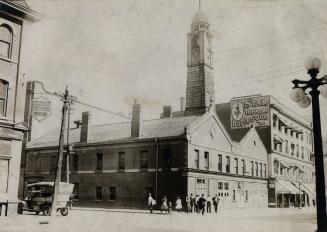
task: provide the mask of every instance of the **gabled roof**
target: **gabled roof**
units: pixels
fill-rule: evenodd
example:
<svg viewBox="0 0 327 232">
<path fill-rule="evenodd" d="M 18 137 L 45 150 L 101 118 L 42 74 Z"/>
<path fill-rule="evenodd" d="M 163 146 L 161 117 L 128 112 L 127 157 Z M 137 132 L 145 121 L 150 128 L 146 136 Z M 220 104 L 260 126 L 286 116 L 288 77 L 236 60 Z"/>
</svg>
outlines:
<svg viewBox="0 0 327 232">
<path fill-rule="evenodd" d="M 186 117 L 166 118 L 150 120 L 146 120 L 142 121 L 141 125 L 142 129 L 142 133 L 140 137 L 135 139 L 144 139 L 157 138 L 170 137 L 181 136 L 185 134 L 185 128 L 193 123 L 197 119 L 202 116 L 188 116 Z M 121 123 L 108 124 L 89 126 L 89 142 L 92 143 L 131 139 L 131 122 L 123 122 Z M 39 138 L 34 140 L 28 144 L 28 148 L 44 147 L 53 146 L 57 146 L 59 139 L 59 128 L 58 130 L 54 130 L 43 136 Z M 76 129 L 72 129 L 70 132 L 70 143 L 78 143 L 80 140 L 80 128 Z"/>
<path fill-rule="evenodd" d="M 27 4 L 25 0 L 0 0 L 0 11 L 5 12 L 5 13 L 20 19 L 24 19 L 32 22 L 36 22 L 40 20 L 43 16 L 35 11 L 32 10 Z"/>
</svg>

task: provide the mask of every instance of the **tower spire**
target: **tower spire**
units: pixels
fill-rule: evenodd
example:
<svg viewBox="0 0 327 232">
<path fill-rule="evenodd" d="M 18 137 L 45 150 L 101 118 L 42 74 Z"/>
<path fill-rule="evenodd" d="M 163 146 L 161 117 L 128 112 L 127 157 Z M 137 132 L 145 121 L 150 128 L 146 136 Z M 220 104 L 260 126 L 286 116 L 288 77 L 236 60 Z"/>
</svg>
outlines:
<svg viewBox="0 0 327 232">
<path fill-rule="evenodd" d="M 201 12 L 201 0 L 199 0 L 199 12 Z"/>
</svg>

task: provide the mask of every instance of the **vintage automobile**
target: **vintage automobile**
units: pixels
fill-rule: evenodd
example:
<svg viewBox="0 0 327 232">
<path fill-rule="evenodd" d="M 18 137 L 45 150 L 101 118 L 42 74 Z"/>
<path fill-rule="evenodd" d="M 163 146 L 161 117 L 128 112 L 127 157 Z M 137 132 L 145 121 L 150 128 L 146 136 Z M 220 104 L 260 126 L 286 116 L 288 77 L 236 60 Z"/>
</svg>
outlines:
<svg viewBox="0 0 327 232">
<path fill-rule="evenodd" d="M 26 195 L 23 201 L 18 202 L 18 209 L 17 213 L 21 215 L 24 211 L 35 212 L 38 214 L 41 212 L 45 215 L 50 215 L 54 192 L 54 182 L 37 182 L 39 183 L 28 184 L 27 187 Z M 64 216 L 68 215 L 69 208 L 71 207 L 71 197 L 74 186 L 73 184 L 62 182 L 60 182 L 59 187 L 58 202 L 57 211 L 60 210 L 60 213 Z"/>
</svg>

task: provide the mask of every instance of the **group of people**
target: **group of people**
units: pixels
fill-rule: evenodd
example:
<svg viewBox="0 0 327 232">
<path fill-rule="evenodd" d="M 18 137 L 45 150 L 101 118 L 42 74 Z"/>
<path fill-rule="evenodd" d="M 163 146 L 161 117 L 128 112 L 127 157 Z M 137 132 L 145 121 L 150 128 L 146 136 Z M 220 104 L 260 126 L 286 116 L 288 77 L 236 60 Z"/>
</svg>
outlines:
<svg viewBox="0 0 327 232">
<path fill-rule="evenodd" d="M 217 213 L 220 199 L 216 194 L 214 197 L 209 196 L 205 198 L 204 194 L 195 196 L 191 194 L 185 198 L 185 211 L 188 213 L 196 212 L 197 213 L 202 213 L 203 216 L 205 212 L 210 213 L 212 212 L 212 206 L 214 209 L 215 213 Z M 170 213 L 172 212 L 173 206 L 172 202 L 168 200 L 166 196 L 164 196 L 161 201 L 161 205 L 160 210 L 161 212 Z M 153 212 L 153 210 L 156 204 L 157 204 L 155 200 L 152 196 L 150 192 L 149 194 L 148 199 L 148 207 L 150 211 L 151 215 Z M 182 201 L 180 197 L 177 197 L 177 198 L 175 202 L 174 207 L 177 212 L 181 212 L 183 209 L 183 205 Z"/>
</svg>

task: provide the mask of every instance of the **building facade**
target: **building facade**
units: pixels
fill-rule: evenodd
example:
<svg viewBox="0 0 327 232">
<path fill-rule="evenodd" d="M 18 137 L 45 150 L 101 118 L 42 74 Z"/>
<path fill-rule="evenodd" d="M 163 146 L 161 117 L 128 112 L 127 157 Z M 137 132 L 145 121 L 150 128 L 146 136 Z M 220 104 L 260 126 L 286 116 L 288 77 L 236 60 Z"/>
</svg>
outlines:
<svg viewBox="0 0 327 232">
<path fill-rule="evenodd" d="M 251 101 L 258 98 L 266 98 L 270 109 L 266 112 L 268 125 L 260 126 L 255 127 L 268 152 L 268 171 L 269 183 L 268 187 L 269 193 L 269 206 L 274 207 L 307 206 L 311 206 L 315 197 L 314 176 L 315 176 L 313 159 L 312 126 L 311 124 L 285 106 L 272 96 L 255 96 L 251 97 L 244 97 L 243 99 Z M 234 140 L 239 140 L 249 129 L 245 128 L 237 129 L 232 129 L 231 122 L 231 103 L 216 104 L 217 113 Z"/>
<path fill-rule="evenodd" d="M 37 21 L 40 16 L 29 8 L 24 1 L 16 1 L 0 0 L 0 215 L 7 215 L 17 210 L 18 196 L 18 189 L 20 170 L 20 165 L 22 145 L 23 135 L 28 128 L 23 122 L 23 112 L 20 110 L 24 109 L 24 96 L 22 86 L 21 74 L 19 69 L 21 48 L 22 34 L 24 21 L 28 21 L 33 22 Z"/>
<path fill-rule="evenodd" d="M 75 199 L 78 205 L 94 206 L 145 207 L 147 193 L 151 193 L 159 200 L 164 196 L 173 201 L 179 196 L 183 198 L 191 194 L 210 196 L 218 195 L 221 200 L 221 207 L 226 208 L 261 207 L 267 207 L 268 198 L 267 185 L 267 153 L 264 146 L 255 130 L 250 130 L 240 142 L 232 141 L 213 110 L 201 116 L 193 116 L 173 117 L 137 122 L 137 119 L 131 122 L 85 127 L 89 129 L 87 141 L 82 142 L 82 128 L 77 128 L 71 130 L 71 139 L 75 145 L 75 153 L 70 158 L 70 182 L 75 184 Z M 53 181 L 56 168 L 57 156 L 57 144 L 58 130 L 32 142 L 27 149 L 27 173 L 24 180 L 28 183 L 43 181 Z M 65 180 L 65 169 L 61 179 Z M 130 135 L 139 133 L 139 137 Z M 82 120 L 82 127 L 86 119 Z M 136 127 L 134 123 L 141 125 Z"/>
<path fill-rule="evenodd" d="M 197 12 L 193 18 L 190 32 L 188 36 L 188 66 L 186 100 L 186 107 L 181 106 L 182 111 L 175 113 L 171 112 L 171 107 L 165 107 L 160 119 L 148 120 L 142 120 L 140 104 L 134 103 L 131 122 L 94 126 L 89 125 L 87 113 L 83 113 L 81 127 L 72 129 L 70 141 L 75 144 L 75 153 L 70 158 L 70 181 L 75 184 L 75 194 L 76 202 L 81 205 L 88 205 L 138 207 L 146 205 L 147 194 L 151 192 L 159 203 L 163 196 L 174 202 L 179 195 L 183 200 L 189 194 L 198 195 L 203 194 L 207 197 L 217 195 L 221 199 L 220 208 L 268 207 L 268 172 L 267 151 L 256 130 L 252 129 L 246 132 L 240 140 L 236 141 L 232 139 L 220 120 L 214 108 L 214 88 L 212 62 L 211 39 L 208 20 L 203 12 Z M 53 181 L 57 158 L 59 131 L 54 131 L 30 143 L 27 148 L 27 167 L 25 181 L 29 183 L 40 181 Z"/>
</svg>

